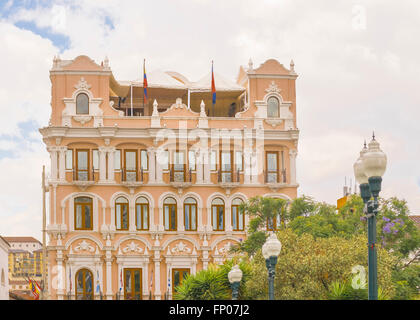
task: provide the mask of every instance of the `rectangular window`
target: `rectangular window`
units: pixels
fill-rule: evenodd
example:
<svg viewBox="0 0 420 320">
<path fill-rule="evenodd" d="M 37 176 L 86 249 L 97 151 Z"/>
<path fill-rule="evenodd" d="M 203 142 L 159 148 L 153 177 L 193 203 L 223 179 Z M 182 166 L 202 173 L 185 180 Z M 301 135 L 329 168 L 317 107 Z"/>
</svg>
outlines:
<svg viewBox="0 0 420 320">
<path fill-rule="evenodd" d="M 125 171 L 124 173 L 125 177 L 125 181 L 137 181 L 137 151 L 135 150 L 125 150 L 125 161 L 124 166 Z"/>
<path fill-rule="evenodd" d="M 224 231 L 224 206 L 222 205 L 212 205 L 213 226 L 213 230 L 216 231 Z"/>
<path fill-rule="evenodd" d="M 116 150 L 114 154 L 114 169 L 117 170 L 121 170 L 121 150 Z"/>
<path fill-rule="evenodd" d="M 222 182 L 232 182 L 232 152 L 230 151 L 223 151 L 219 154 L 221 154 L 220 165 L 221 163 L 221 174 Z"/>
<path fill-rule="evenodd" d="M 185 180 L 185 155 L 184 151 L 175 151 L 173 154 L 173 167 L 172 165 L 173 171 L 173 181 L 178 182 L 184 182 Z"/>
<path fill-rule="evenodd" d="M 189 170 L 191 171 L 195 171 L 196 169 L 196 162 L 195 151 L 191 151 L 191 149 L 188 153 Z"/>
<path fill-rule="evenodd" d="M 177 209 L 175 204 L 165 204 L 164 207 L 164 220 L 165 230 L 168 231 L 176 231 L 177 229 L 177 223 L 176 219 L 177 219 L 176 209 Z"/>
<path fill-rule="evenodd" d="M 98 150 L 93 150 L 92 153 L 93 169 L 95 170 L 99 170 L 99 155 Z"/>
<path fill-rule="evenodd" d="M 232 205 L 232 227 L 233 231 L 243 231 L 244 229 L 244 219 L 243 210 L 241 210 L 239 205 Z"/>
<path fill-rule="evenodd" d="M 210 170 L 215 171 L 213 170 L 217 170 L 217 151 L 215 150 L 211 150 L 210 157 Z"/>
<path fill-rule="evenodd" d="M 141 155 L 141 169 L 145 170 L 146 172 L 148 169 L 148 155 L 147 150 L 141 150 L 140 157 Z"/>
<path fill-rule="evenodd" d="M 165 150 L 161 152 L 158 159 L 157 159 L 163 170 L 169 170 L 169 151 L 167 150 Z"/>
<path fill-rule="evenodd" d="M 266 155 L 266 165 L 267 171 L 266 182 L 271 183 L 277 183 L 278 181 L 278 153 L 276 152 L 267 152 Z"/>
<path fill-rule="evenodd" d="M 66 163 L 66 170 L 72 170 L 73 168 L 73 151 L 74 150 L 70 149 L 66 151 L 66 155 L 65 159 Z"/>
<path fill-rule="evenodd" d="M 148 224 L 148 204 L 136 204 L 136 222 L 137 230 L 147 230 L 149 229 Z"/>
<path fill-rule="evenodd" d="M 76 179 L 81 181 L 85 181 L 89 180 L 89 150 L 77 150 L 76 153 L 76 168 L 77 170 L 76 175 Z"/>
<path fill-rule="evenodd" d="M 236 171 L 243 171 L 243 156 L 242 151 L 236 151 L 235 154 L 235 167 Z"/>
</svg>

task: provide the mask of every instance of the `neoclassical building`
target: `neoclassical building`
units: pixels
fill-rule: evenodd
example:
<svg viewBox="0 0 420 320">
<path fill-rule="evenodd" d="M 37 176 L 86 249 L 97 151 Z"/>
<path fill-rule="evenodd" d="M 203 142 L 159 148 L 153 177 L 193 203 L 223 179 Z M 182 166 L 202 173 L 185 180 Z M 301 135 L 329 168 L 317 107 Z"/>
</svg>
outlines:
<svg viewBox="0 0 420 320">
<path fill-rule="evenodd" d="M 239 208 L 240 204 L 257 195 L 293 199 L 297 195 L 296 160 L 299 132 L 296 126 L 295 72 L 292 60 L 289 69 L 272 58 L 255 69 L 251 61 L 246 67 L 240 67 L 236 83 L 215 73 L 216 103 L 212 104 L 211 73 L 196 81 L 191 81 L 178 72 L 148 72 L 147 98 L 144 94 L 143 81 L 120 81 L 115 79 L 107 58 L 99 64 L 84 55 L 72 60 L 54 59 L 50 74 L 51 84 L 51 114 L 49 126 L 39 129 L 51 158 L 48 186 L 50 203 L 48 227 L 48 288 L 51 299 L 115 299 L 118 294 L 121 299 L 171 299 L 174 289 L 186 275 L 208 267 L 209 263 L 222 263 L 229 254 L 229 247 L 246 239 L 247 218 Z"/>
</svg>

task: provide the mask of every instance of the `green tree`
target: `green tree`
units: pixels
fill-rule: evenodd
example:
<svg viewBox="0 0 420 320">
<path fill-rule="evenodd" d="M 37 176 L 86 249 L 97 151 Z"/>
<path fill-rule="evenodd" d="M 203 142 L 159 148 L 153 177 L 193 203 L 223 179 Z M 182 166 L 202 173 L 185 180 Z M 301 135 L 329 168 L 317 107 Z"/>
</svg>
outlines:
<svg viewBox="0 0 420 320">
<path fill-rule="evenodd" d="M 254 255 L 257 250 L 262 247 L 267 237 L 267 222 L 276 220 L 276 222 L 284 224 L 286 217 L 286 209 L 288 202 L 283 199 L 257 196 L 250 199 L 248 202 L 241 205 L 241 209 L 243 212 L 251 217 L 248 227 L 248 234 L 247 239 L 237 246 L 231 249 L 234 251 L 240 251 L 245 252 L 250 256 Z"/>
<path fill-rule="evenodd" d="M 352 276 L 352 267 L 359 265 L 364 266 L 367 271 L 366 247 L 367 239 L 365 235 L 356 235 L 347 239 L 335 236 L 324 238 L 317 238 L 310 234 L 297 235 L 290 229 L 278 231 L 278 237 L 283 246 L 276 265 L 275 294 L 276 299 L 327 299 L 330 285 L 334 281 L 344 282 Z M 260 249 L 250 261 L 251 275 L 245 285 L 243 297 L 247 299 L 268 299 L 268 283 L 265 262 Z M 378 282 L 385 295 L 392 296 L 394 292 L 394 288 L 391 277 L 392 269 L 395 259 L 388 251 L 378 246 Z"/>
</svg>

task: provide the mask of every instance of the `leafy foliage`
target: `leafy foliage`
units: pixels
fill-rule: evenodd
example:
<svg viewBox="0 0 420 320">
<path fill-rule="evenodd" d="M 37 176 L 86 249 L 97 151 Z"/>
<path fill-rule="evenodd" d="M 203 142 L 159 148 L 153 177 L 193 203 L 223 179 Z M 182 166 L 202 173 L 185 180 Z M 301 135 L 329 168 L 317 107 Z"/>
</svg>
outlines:
<svg viewBox="0 0 420 320">
<path fill-rule="evenodd" d="M 183 281 L 181 285 L 176 288 L 176 292 L 174 296 L 175 300 L 222 300 L 231 298 L 231 285 L 228 279 L 228 274 L 234 265 L 238 262 L 238 258 L 225 261 L 223 265 L 209 265 L 208 269 L 199 271 L 196 275 L 190 275 Z M 239 297 L 242 296 L 245 283 L 249 278 L 251 271 L 250 265 L 245 262 L 239 262 L 239 267 L 243 273 L 239 293 Z"/>
<path fill-rule="evenodd" d="M 289 229 L 278 231 L 278 237 L 283 246 L 276 265 L 275 294 L 276 299 L 327 299 L 331 284 L 335 281 L 345 282 L 350 278 L 352 266 L 361 265 L 367 269 L 366 244 L 368 239 L 363 235 L 356 235 L 347 239 L 342 237 L 317 238 L 309 234 L 298 235 Z M 245 285 L 244 298 L 251 299 L 267 299 L 268 291 L 267 269 L 260 249 L 250 261 L 252 270 L 250 278 Z M 395 258 L 384 249 L 378 246 L 378 283 L 383 288 L 383 292 L 389 296 L 393 296 L 394 288 L 391 279 L 391 267 L 395 262 Z"/>
<path fill-rule="evenodd" d="M 226 284 L 225 278 L 226 274 L 221 269 L 214 265 L 209 265 L 208 269 L 200 271 L 194 275 L 189 275 L 183 280 L 182 284 L 176 287 L 176 292 L 174 295 L 174 300 L 224 300 L 229 299 L 229 288 Z"/>
<path fill-rule="evenodd" d="M 402 269 L 397 269 L 393 271 L 392 277 L 396 287 L 396 292 L 393 298 L 397 300 L 404 300 L 413 299 L 419 294 L 420 284 L 420 265 L 411 265 L 406 268 Z"/>
</svg>

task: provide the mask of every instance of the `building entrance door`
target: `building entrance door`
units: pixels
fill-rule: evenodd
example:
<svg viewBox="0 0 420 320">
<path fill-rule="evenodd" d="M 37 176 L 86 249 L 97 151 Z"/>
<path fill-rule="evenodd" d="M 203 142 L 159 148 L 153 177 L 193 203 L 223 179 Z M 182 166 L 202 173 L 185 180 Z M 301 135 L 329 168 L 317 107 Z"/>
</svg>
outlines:
<svg viewBox="0 0 420 320">
<path fill-rule="evenodd" d="M 93 300 L 93 276 L 91 272 L 89 270 L 85 269 L 80 269 L 76 274 L 76 300 Z"/>
<path fill-rule="evenodd" d="M 142 270 L 139 268 L 125 268 L 124 271 L 124 299 L 127 300 L 141 300 L 142 298 Z"/>
<path fill-rule="evenodd" d="M 187 277 L 186 276 L 190 274 L 190 269 L 184 268 L 174 268 L 176 269 L 172 269 L 172 284 L 173 282 L 172 291 L 172 296 L 174 295 L 176 291 L 176 287 L 182 284 L 183 280 Z"/>
</svg>

